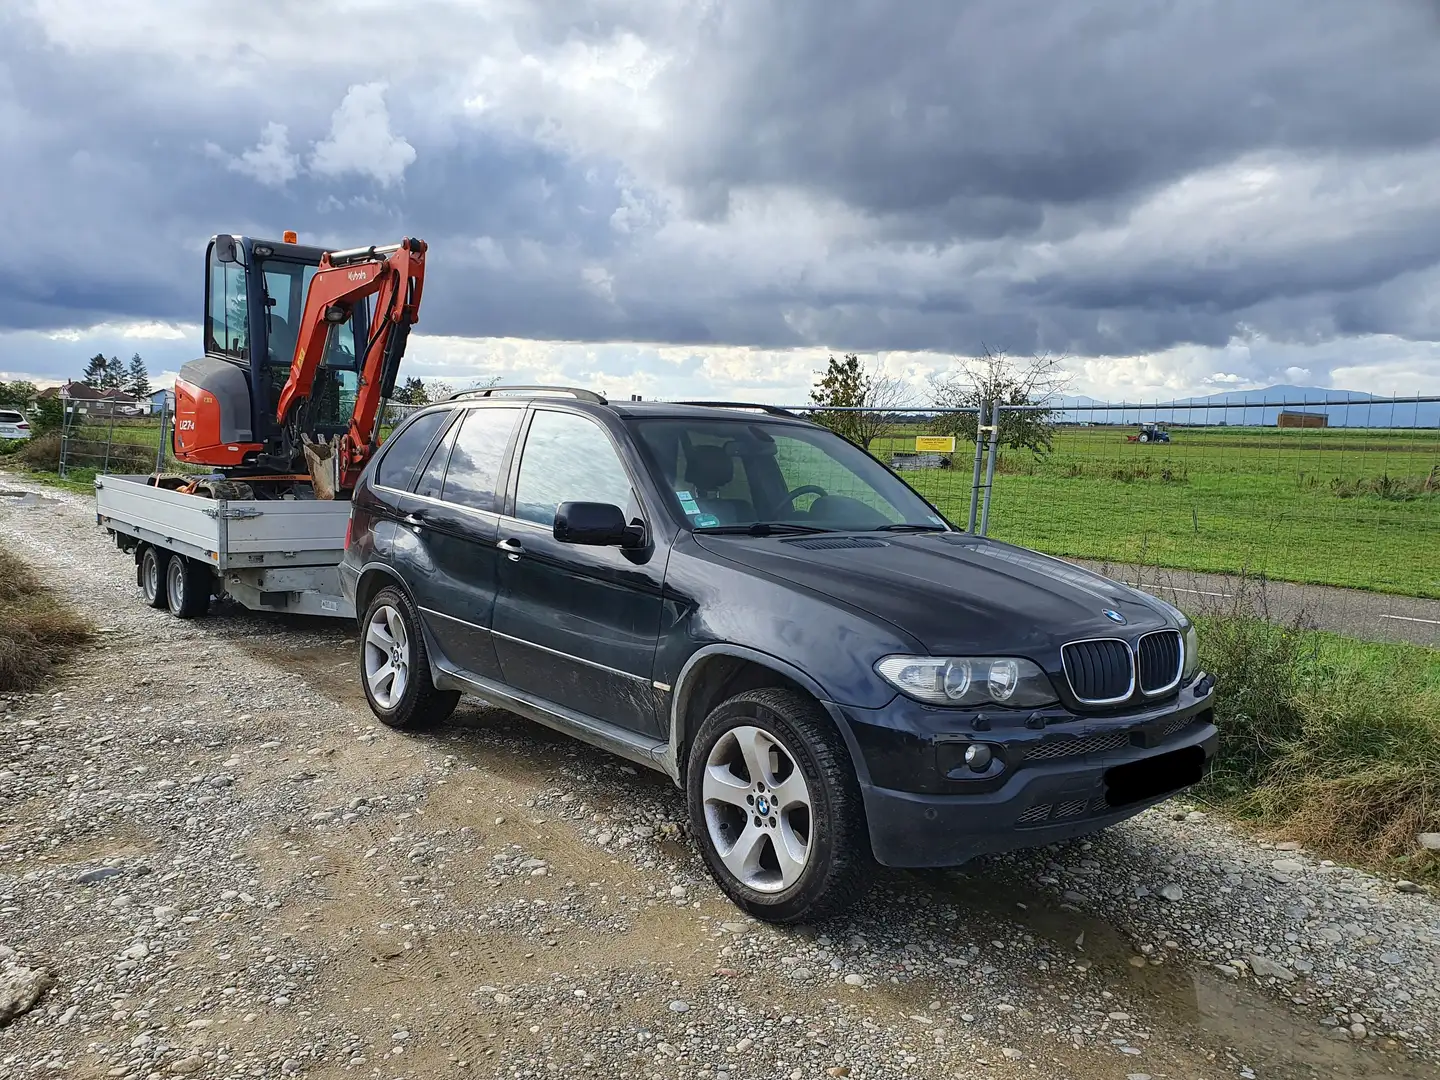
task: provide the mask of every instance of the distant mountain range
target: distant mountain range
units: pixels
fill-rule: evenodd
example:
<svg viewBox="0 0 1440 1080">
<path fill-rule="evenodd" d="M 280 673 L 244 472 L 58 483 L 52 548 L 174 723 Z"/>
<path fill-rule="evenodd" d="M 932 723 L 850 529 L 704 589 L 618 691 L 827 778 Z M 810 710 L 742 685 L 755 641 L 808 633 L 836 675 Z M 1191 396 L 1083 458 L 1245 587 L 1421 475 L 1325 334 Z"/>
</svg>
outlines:
<svg viewBox="0 0 1440 1080">
<path fill-rule="evenodd" d="M 1058 399 L 1059 419 L 1064 423 L 1137 424 L 1144 422 L 1181 425 L 1275 426 L 1280 411 L 1326 414 L 1330 427 L 1405 428 L 1440 428 L 1440 402 L 1395 404 L 1383 397 L 1361 392 L 1286 385 L 1279 385 L 1253 390 L 1225 392 L 1203 397 L 1192 397 L 1151 405 L 1135 402 L 1111 403 L 1084 396 L 1068 396 Z"/>
</svg>

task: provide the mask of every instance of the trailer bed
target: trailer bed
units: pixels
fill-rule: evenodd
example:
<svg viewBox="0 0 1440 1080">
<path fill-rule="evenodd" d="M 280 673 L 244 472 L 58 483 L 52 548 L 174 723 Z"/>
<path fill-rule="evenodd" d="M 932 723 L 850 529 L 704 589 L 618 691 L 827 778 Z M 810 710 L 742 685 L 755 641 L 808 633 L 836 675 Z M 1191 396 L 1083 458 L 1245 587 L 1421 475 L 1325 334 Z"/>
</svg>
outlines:
<svg viewBox="0 0 1440 1080">
<path fill-rule="evenodd" d="M 350 617 L 355 613 L 340 591 L 337 567 L 343 555 L 350 511 L 350 502 L 301 499 L 222 500 L 155 487 L 145 475 L 106 475 L 96 478 L 96 521 L 113 534 L 121 547 L 140 555 L 146 545 L 166 554 L 177 554 L 212 570 L 217 580 L 216 593 L 228 595 L 250 608 Z"/>
</svg>

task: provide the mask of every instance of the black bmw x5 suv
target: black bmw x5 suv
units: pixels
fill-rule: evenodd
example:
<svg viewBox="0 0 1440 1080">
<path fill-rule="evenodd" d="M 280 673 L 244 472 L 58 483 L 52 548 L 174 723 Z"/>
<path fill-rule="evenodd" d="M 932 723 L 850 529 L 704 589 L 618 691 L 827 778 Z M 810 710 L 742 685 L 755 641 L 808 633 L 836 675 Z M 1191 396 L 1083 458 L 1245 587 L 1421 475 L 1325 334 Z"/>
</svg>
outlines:
<svg viewBox="0 0 1440 1080">
<path fill-rule="evenodd" d="M 363 688 L 378 719 L 400 729 L 444 720 L 464 692 L 667 774 L 686 790 L 691 829 L 717 882 L 745 911 L 775 923 L 817 919 L 839 911 L 859 893 L 872 860 L 895 867 L 955 866 L 976 855 L 1079 836 L 1125 819 L 1200 779 L 1219 742 L 1213 716 L 1214 679 L 1198 670 L 1195 629 L 1181 612 L 1154 597 L 1053 558 L 960 531 L 883 464 L 827 429 L 790 415 L 755 407 L 611 403 L 583 390 L 516 388 L 464 395 L 416 412 L 387 441 L 353 493 L 352 530 L 340 574 L 360 616 Z"/>
</svg>

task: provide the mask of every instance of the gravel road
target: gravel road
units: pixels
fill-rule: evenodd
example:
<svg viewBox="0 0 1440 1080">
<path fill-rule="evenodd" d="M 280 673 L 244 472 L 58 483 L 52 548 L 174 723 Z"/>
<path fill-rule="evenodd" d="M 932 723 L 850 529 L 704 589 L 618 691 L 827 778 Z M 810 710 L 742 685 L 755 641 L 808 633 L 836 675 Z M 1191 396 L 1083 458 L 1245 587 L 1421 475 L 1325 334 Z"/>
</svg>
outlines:
<svg viewBox="0 0 1440 1080">
<path fill-rule="evenodd" d="M 878 873 L 871 895 L 853 915 L 820 927 L 782 931 L 746 920 L 710 883 L 685 832 L 682 798 L 669 782 L 520 720 L 467 702 L 438 734 L 409 737 L 375 726 L 359 692 L 352 625 L 261 616 L 228 607 L 188 624 L 141 604 L 131 564 L 95 525 L 89 500 L 0 476 L 0 543 L 25 555 L 103 629 L 99 641 L 41 693 L 0 699 L 0 1017 L 27 978 L 39 1002 L 0 1030 L 0 1077 L 656 1077 L 713 1080 L 826 1077 L 1050 1077 L 1083 1080 L 1440 1076 L 1440 906 L 1434 897 L 1317 858 L 1278 837 L 1263 843 L 1174 802 L 1087 841 L 976 862 L 956 873 Z"/>
</svg>

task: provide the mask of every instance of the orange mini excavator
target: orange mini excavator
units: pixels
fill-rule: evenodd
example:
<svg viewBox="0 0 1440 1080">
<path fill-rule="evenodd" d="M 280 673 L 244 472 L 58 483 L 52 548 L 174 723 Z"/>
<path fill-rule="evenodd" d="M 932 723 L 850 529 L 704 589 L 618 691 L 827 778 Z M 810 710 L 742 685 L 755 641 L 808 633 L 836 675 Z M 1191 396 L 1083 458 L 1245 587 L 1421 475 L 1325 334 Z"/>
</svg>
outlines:
<svg viewBox="0 0 1440 1080">
<path fill-rule="evenodd" d="M 214 236 L 208 248 L 204 326 L 205 357 L 184 364 L 175 385 L 174 455 L 182 462 L 212 467 L 224 482 L 257 498 L 292 496 L 331 499 L 348 494 L 378 446 L 382 404 L 392 393 L 411 327 L 417 320 L 424 282 L 426 243 L 408 238 L 391 246 L 332 251 L 300 245 L 292 231 L 280 242 L 228 235 Z"/>
</svg>

